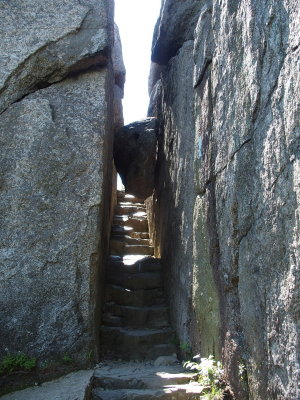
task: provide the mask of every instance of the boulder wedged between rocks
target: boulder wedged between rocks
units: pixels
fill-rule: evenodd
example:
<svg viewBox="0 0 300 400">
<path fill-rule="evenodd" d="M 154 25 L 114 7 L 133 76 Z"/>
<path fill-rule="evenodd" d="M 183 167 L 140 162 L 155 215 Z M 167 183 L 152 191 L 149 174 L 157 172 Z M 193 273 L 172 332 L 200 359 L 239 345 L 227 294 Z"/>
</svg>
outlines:
<svg viewBox="0 0 300 400">
<path fill-rule="evenodd" d="M 114 144 L 114 157 L 116 168 L 121 177 L 127 193 L 134 195 L 143 200 L 152 195 L 154 184 L 154 174 L 155 170 L 157 146 L 156 123 L 156 118 L 147 118 L 147 119 L 135 122 L 125 126 L 116 132 Z"/>
</svg>

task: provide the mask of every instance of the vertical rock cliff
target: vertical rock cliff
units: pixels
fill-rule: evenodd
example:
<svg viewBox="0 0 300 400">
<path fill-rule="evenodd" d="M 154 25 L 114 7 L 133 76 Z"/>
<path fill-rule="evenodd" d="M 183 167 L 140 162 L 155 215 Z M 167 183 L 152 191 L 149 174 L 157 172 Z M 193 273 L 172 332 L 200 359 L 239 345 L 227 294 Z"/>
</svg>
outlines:
<svg viewBox="0 0 300 400">
<path fill-rule="evenodd" d="M 117 31 L 114 35 L 113 2 L 106 0 L 28 1 L 14 0 L 0 2 L 1 25 L 0 62 L 0 201 L 1 205 L 0 264 L 0 356 L 20 351 L 44 361 L 50 358 L 61 359 L 64 354 L 69 354 L 79 362 L 86 362 L 88 355 L 96 353 L 101 301 L 102 267 L 108 246 L 113 163 L 112 154 L 114 127 L 122 125 L 121 100 L 125 74 Z"/>
<path fill-rule="evenodd" d="M 226 375 L 237 399 L 295 399 L 299 398 L 299 225 L 300 168 L 299 101 L 299 6 L 297 0 L 264 2 L 256 0 L 217 1 L 203 0 L 163 0 L 160 17 L 154 33 L 150 84 L 151 96 L 149 116 L 157 116 L 159 123 L 159 141 L 154 194 L 148 204 L 152 233 L 157 256 L 161 256 L 165 271 L 173 324 L 182 345 L 191 344 L 194 353 L 200 352 L 203 357 L 213 354 L 224 362 Z"/>
</svg>

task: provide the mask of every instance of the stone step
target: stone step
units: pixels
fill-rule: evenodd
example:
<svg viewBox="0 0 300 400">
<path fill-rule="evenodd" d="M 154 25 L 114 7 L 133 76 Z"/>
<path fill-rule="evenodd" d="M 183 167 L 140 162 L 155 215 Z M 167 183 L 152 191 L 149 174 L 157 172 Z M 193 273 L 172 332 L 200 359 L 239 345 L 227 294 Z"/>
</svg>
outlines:
<svg viewBox="0 0 300 400">
<path fill-rule="evenodd" d="M 108 325 L 110 321 L 112 326 L 120 326 L 154 328 L 161 328 L 169 326 L 168 317 L 168 308 L 165 306 L 136 307 L 132 306 L 125 306 L 119 305 L 112 303 L 107 303 L 105 306 L 105 313 L 103 318 L 103 322 Z"/>
<path fill-rule="evenodd" d="M 154 360 L 162 355 L 169 357 L 176 353 L 177 349 L 173 344 L 163 344 L 143 346 L 138 350 L 136 349 L 130 351 L 122 347 L 121 352 L 119 348 L 111 348 L 106 346 L 104 342 L 102 342 L 101 353 L 102 359 L 109 360 L 114 360 L 131 361 L 133 360 L 137 361 L 146 360 L 144 361 Z"/>
<path fill-rule="evenodd" d="M 125 207 L 130 206 L 135 206 L 141 208 L 145 207 L 144 203 L 135 202 L 131 202 L 124 200 L 126 201 L 118 201 L 117 206 Z"/>
<path fill-rule="evenodd" d="M 92 387 L 100 387 L 104 389 L 150 389 L 173 385 L 182 385 L 187 384 L 197 375 L 194 373 L 186 372 L 179 363 L 175 355 L 169 359 L 171 360 L 165 360 L 171 364 L 160 366 L 155 366 L 155 363 L 148 362 L 144 363 L 130 362 L 104 364 L 95 370 L 92 380 Z"/>
<path fill-rule="evenodd" d="M 110 256 L 108 259 L 107 268 L 108 274 L 112 273 L 117 274 L 122 273 L 125 271 L 129 273 L 150 272 L 160 272 L 162 268 L 161 265 L 160 259 L 155 258 L 151 257 L 145 257 L 135 262 L 131 265 L 126 264 L 126 256 L 124 259 L 120 256 Z"/>
<path fill-rule="evenodd" d="M 114 216 L 114 220 L 119 221 L 121 221 L 122 224 L 120 225 L 125 225 L 123 224 L 124 220 L 125 222 L 132 219 L 136 219 L 143 220 L 143 221 L 147 220 L 147 215 L 144 214 L 146 213 L 141 213 L 141 215 L 134 216 L 130 215 L 123 215 L 115 214 Z"/>
<path fill-rule="evenodd" d="M 149 344 L 147 345 L 152 345 L 168 343 L 172 342 L 173 335 L 173 331 L 169 327 L 165 328 L 154 328 L 156 329 L 146 328 L 136 329 L 128 327 L 116 327 L 102 326 L 104 335 L 107 335 L 107 340 L 110 342 L 122 344 L 132 344 L 135 346 Z"/>
<path fill-rule="evenodd" d="M 113 225 L 117 225 L 132 228 L 134 231 L 139 232 L 147 232 L 148 230 L 148 222 L 146 218 L 140 217 L 127 217 L 115 215 L 113 221 Z"/>
<path fill-rule="evenodd" d="M 107 312 L 106 312 L 102 314 L 102 324 L 104 325 L 111 326 L 115 326 L 117 327 L 122 326 L 122 318 L 111 314 Z"/>
<path fill-rule="evenodd" d="M 118 192 L 117 195 L 117 199 L 118 203 L 123 203 L 123 202 L 135 204 L 139 204 L 144 205 L 144 201 L 134 196 L 123 192 L 121 193 Z"/>
<path fill-rule="evenodd" d="M 92 394 L 92 400 L 158 400 L 163 400 L 167 399 L 176 400 L 195 400 L 200 399 L 200 395 L 203 391 L 203 387 L 200 392 L 199 389 L 192 390 L 189 385 L 181 385 L 179 386 L 172 386 L 163 388 L 153 389 L 129 389 L 107 390 L 102 390 L 101 388 L 97 388 L 93 389 Z"/>
<path fill-rule="evenodd" d="M 149 239 L 149 233 L 147 232 L 138 232 L 132 231 L 130 235 L 133 239 L 134 238 Z"/>
<path fill-rule="evenodd" d="M 116 224 L 114 224 L 113 223 L 111 232 L 112 236 L 117 235 L 119 236 L 128 235 L 131 237 L 132 237 L 132 234 L 134 231 L 132 227 L 129 227 Z"/>
<path fill-rule="evenodd" d="M 172 344 L 173 332 L 170 328 L 154 329 L 135 329 L 126 327 L 102 326 L 101 331 L 101 335 L 102 351 L 104 355 L 109 353 L 119 359 L 126 360 L 148 360 L 155 359 L 160 356 L 164 356 L 171 355 L 176 352 L 176 347 Z"/>
<path fill-rule="evenodd" d="M 115 208 L 115 214 L 120 215 L 130 215 L 141 212 L 142 213 L 146 213 L 146 207 L 145 205 L 131 204 L 133 205 L 128 204 L 124 205 L 120 204 L 117 204 Z"/>
<path fill-rule="evenodd" d="M 117 225 L 119 224 L 113 224 L 112 227 L 112 232 L 111 230 L 112 237 L 116 236 L 120 237 L 125 236 L 130 236 L 131 238 L 144 239 L 149 239 L 149 235 L 148 230 L 144 232 L 136 232 L 132 227 Z"/>
<path fill-rule="evenodd" d="M 121 286 L 111 284 L 106 286 L 106 302 L 113 302 L 120 305 L 129 306 L 137 306 L 139 307 L 155 305 L 165 305 L 165 300 L 163 292 L 161 288 L 151 289 L 146 290 L 142 289 L 138 290 L 133 290 L 127 289 Z"/>
<path fill-rule="evenodd" d="M 123 242 L 116 243 L 118 242 L 111 239 L 110 244 L 110 254 L 113 255 L 147 255 L 151 256 L 154 254 L 154 250 L 152 246 L 140 244 L 127 244 Z"/>
<path fill-rule="evenodd" d="M 150 240 L 148 239 L 137 238 L 133 238 L 129 235 L 117 235 L 115 234 L 114 236 L 113 234 L 110 243 L 110 245 L 117 246 L 115 247 L 119 248 L 125 244 L 136 245 L 146 245 L 150 246 Z"/>
<path fill-rule="evenodd" d="M 129 273 L 125 272 L 116 274 L 113 270 L 108 271 L 106 276 L 107 280 L 107 283 L 117 285 L 123 287 L 127 289 L 135 290 L 144 289 L 154 289 L 162 287 L 162 278 L 161 273 L 155 272 L 149 272 Z"/>
</svg>

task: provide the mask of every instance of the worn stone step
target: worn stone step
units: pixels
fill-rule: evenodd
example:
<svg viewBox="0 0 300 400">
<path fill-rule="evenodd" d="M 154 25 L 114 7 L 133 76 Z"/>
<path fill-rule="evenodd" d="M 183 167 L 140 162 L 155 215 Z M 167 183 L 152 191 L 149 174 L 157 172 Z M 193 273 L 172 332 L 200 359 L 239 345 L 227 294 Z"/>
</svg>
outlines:
<svg viewBox="0 0 300 400">
<path fill-rule="evenodd" d="M 154 329 L 135 329 L 122 327 L 108 326 L 103 325 L 101 329 L 101 335 L 102 351 L 103 355 L 109 354 L 113 357 L 124 360 L 153 360 L 162 355 L 166 356 L 174 354 L 177 351 L 173 343 L 172 345 L 173 332 L 170 328 Z"/>
<path fill-rule="evenodd" d="M 123 192 L 117 192 L 117 198 L 118 202 L 127 201 L 125 202 L 134 203 L 139 203 L 144 204 L 144 201 L 135 196 L 134 196 L 131 194 Z"/>
<path fill-rule="evenodd" d="M 119 256 L 111 256 L 108 258 L 107 269 L 108 274 L 112 273 L 116 275 L 125 271 L 129 273 L 150 272 L 160 272 L 162 268 L 161 265 L 160 259 L 152 257 L 145 257 L 137 261 L 130 265 L 126 264 L 126 257 L 124 258 L 125 262 L 123 261 L 123 257 Z"/>
<path fill-rule="evenodd" d="M 147 272 L 129 273 L 125 272 L 116 274 L 112 270 L 107 272 L 107 283 L 116 285 L 121 286 L 127 289 L 135 290 L 144 289 L 154 289 L 162 287 L 162 278 L 161 273 L 157 272 Z"/>
<path fill-rule="evenodd" d="M 149 235 L 148 231 L 142 232 L 136 232 L 132 227 L 117 225 L 119 224 L 113 224 L 112 227 L 111 233 L 112 237 L 116 236 L 120 237 L 125 236 L 129 236 L 134 239 L 149 239 Z"/>
<path fill-rule="evenodd" d="M 135 230 L 131 227 L 124 226 L 116 224 L 113 224 L 112 226 L 111 235 L 113 236 L 117 235 L 118 236 L 122 236 L 129 235 L 130 237 L 134 237 L 132 235 L 134 231 Z"/>
<path fill-rule="evenodd" d="M 152 389 L 129 389 L 107 390 L 102 390 L 101 388 L 97 388 L 93 389 L 92 394 L 92 399 L 95 400 L 163 400 L 167 399 L 178 400 L 198 400 L 202 391 L 197 390 L 193 393 L 192 391 L 186 393 L 186 390 L 191 390 L 191 388 L 186 385 L 182 385 L 180 386 L 173 386 L 164 388 Z"/>
<path fill-rule="evenodd" d="M 146 218 L 140 217 L 126 217 L 114 215 L 113 224 L 116 225 L 128 227 L 133 229 L 134 231 L 139 232 L 147 232 L 148 230 L 148 222 Z"/>
<path fill-rule="evenodd" d="M 123 242 L 116 243 L 116 241 L 111 241 L 110 244 L 110 254 L 113 255 L 147 255 L 151 256 L 154 254 L 154 250 L 152 246 L 140 244 L 134 245 L 136 244 L 131 244 L 121 243 Z"/>
<path fill-rule="evenodd" d="M 137 204 L 144 204 L 144 201 L 132 195 L 124 193 L 117 193 L 117 200 L 119 204 L 124 202 L 128 203 Z"/>
<path fill-rule="evenodd" d="M 93 375 L 92 382 L 92 387 L 101 387 L 104 389 L 150 389 L 173 385 L 182 385 L 187 384 L 197 375 L 194 373 L 186 372 L 178 362 L 176 362 L 176 356 L 174 355 L 170 365 L 156 366 L 151 362 L 143 363 L 132 362 L 124 363 L 112 363 L 108 365 L 104 364 L 95 370 Z"/>
<path fill-rule="evenodd" d="M 175 346 L 169 343 L 165 344 L 151 345 L 144 345 L 138 349 L 131 350 L 123 348 L 120 349 L 116 347 L 115 348 L 107 347 L 102 341 L 101 352 L 102 359 L 108 360 L 112 360 L 133 361 L 131 360 L 140 361 L 145 361 L 154 360 L 159 357 L 163 355 L 170 357 L 175 354 L 177 350 Z"/>
<path fill-rule="evenodd" d="M 110 241 L 110 247 L 114 247 L 118 249 L 123 248 L 121 247 L 127 244 L 128 245 L 145 245 L 150 246 L 150 240 L 148 239 L 137 238 L 133 238 L 129 235 L 115 235 L 117 234 L 113 235 Z"/>
<path fill-rule="evenodd" d="M 110 326 L 114 326 L 119 327 L 117 326 L 122 326 L 122 318 L 111 314 L 112 313 L 106 312 L 105 311 L 102 315 L 102 324 L 105 325 Z"/>
<path fill-rule="evenodd" d="M 149 239 L 149 234 L 146 230 L 146 232 L 136 232 L 132 230 L 130 234 L 131 237 L 134 238 Z"/>
<path fill-rule="evenodd" d="M 108 325 L 108 321 L 112 321 L 113 326 L 144 327 L 161 328 L 169 326 L 168 317 L 168 308 L 165 306 L 136 307 L 132 306 L 124 306 L 116 304 L 110 303 L 105 304 L 105 313 L 104 315 L 108 317 L 102 321 Z"/>
<path fill-rule="evenodd" d="M 126 245 L 124 248 L 124 255 L 131 255 L 129 254 L 138 255 L 146 255 L 153 256 L 154 252 L 154 248 L 152 246 L 146 245 Z"/>
<path fill-rule="evenodd" d="M 133 290 L 127 289 L 121 286 L 111 284 L 106 286 L 106 303 L 111 301 L 121 305 L 132 306 L 142 306 L 161 305 L 165 304 L 165 300 L 163 292 L 161 288 L 151 289 L 146 290 L 142 289 L 138 290 Z"/>
<path fill-rule="evenodd" d="M 133 345 L 146 345 L 144 344 L 152 345 L 168 343 L 172 343 L 173 331 L 169 327 L 165 328 L 154 328 L 156 329 L 148 328 L 142 328 L 136 329 L 129 327 L 115 327 L 103 326 L 102 328 L 103 334 L 107 336 L 107 341 L 113 343 Z"/>
<path fill-rule="evenodd" d="M 124 255 L 122 256 L 122 260 L 124 264 L 129 266 L 138 263 L 138 262 L 150 257 L 149 255 L 136 255 L 130 254 L 132 255 Z"/>
<path fill-rule="evenodd" d="M 117 204 L 115 208 L 115 214 L 120 215 L 130 215 L 141 212 L 144 213 L 146 213 L 146 207 L 145 205 L 131 204 L 121 205 L 123 204 Z"/>
<path fill-rule="evenodd" d="M 122 221 L 124 221 L 132 219 L 136 219 L 147 220 L 147 215 L 146 217 L 145 213 L 141 213 L 141 215 L 134 216 L 128 215 L 120 215 L 116 214 L 114 215 L 114 219 Z"/>
<path fill-rule="evenodd" d="M 165 328 L 154 328 L 156 329 L 144 328 L 136 329 L 129 327 L 116 327 L 102 326 L 102 339 L 104 343 L 112 348 L 117 349 L 122 353 L 127 353 L 131 351 L 135 353 L 139 353 L 143 352 L 143 347 L 147 348 L 155 345 L 168 344 L 172 344 L 173 332 L 169 327 Z"/>
</svg>

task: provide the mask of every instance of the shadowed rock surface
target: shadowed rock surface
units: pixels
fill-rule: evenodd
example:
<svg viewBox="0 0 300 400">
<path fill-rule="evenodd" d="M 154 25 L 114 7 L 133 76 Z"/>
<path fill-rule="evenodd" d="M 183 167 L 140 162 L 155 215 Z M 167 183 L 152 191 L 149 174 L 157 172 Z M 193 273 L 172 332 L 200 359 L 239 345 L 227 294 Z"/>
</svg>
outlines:
<svg viewBox="0 0 300 400">
<path fill-rule="evenodd" d="M 161 65 L 166 65 L 172 56 L 173 58 L 185 41 L 194 39 L 194 30 L 196 26 L 199 14 L 204 2 L 202 0 L 198 1 L 192 0 L 162 0 L 161 12 L 155 27 L 152 45 L 152 61 Z"/>
<path fill-rule="evenodd" d="M 124 185 L 127 192 L 134 195 L 143 200 L 152 195 L 154 184 L 154 174 L 156 158 L 156 147 L 157 143 L 156 130 L 156 118 L 147 118 L 147 119 L 135 122 L 125 126 L 116 132 L 114 146 L 114 157 L 116 168 L 122 179 Z"/>
</svg>

